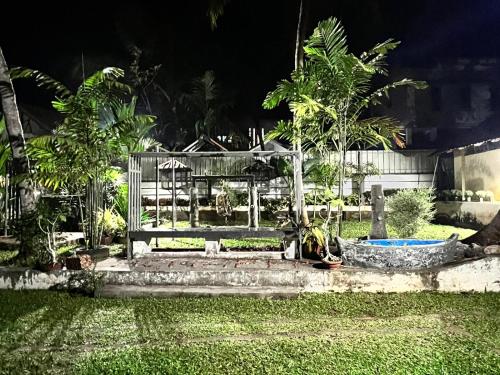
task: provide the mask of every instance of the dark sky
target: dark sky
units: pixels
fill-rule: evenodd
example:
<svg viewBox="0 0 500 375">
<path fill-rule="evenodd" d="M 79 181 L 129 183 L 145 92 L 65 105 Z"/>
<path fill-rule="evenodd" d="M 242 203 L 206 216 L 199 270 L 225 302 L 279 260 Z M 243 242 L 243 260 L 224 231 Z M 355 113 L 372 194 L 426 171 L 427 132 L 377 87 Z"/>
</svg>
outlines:
<svg viewBox="0 0 500 375">
<path fill-rule="evenodd" d="M 42 70 L 65 82 L 76 83 L 81 76 L 81 59 L 84 54 L 86 70 L 90 71 L 110 65 L 126 67 L 130 61 L 129 48 L 133 43 L 144 50 L 144 64 L 163 64 L 159 79 L 170 88 L 185 88 L 193 77 L 201 75 L 206 69 L 213 69 L 227 91 L 235 95 L 236 109 L 242 113 L 258 111 L 263 98 L 279 79 L 287 77 L 293 66 L 294 41 L 298 9 L 298 0 L 231 0 L 216 30 L 211 32 L 206 14 L 208 1 L 181 1 L 149 2 L 71 2 L 33 5 L 19 1 L 9 6 L 9 14 L 1 16 L 0 44 L 10 66 L 26 66 Z M 350 46 L 354 52 L 360 52 L 389 37 L 401 40 L 402 44 L 392 58 L 391 63 L 405 65 L 430 64 L 438 58 L 473 56 L 500 57 L 500 0 L 311 0 L 308 35 L 319 20 L 334 16 L 340 18 L 346 29 Z M 39 97 L 39 90 L 35 95 L 31 84 L 18 84 L 18 100 L 29 102 Z"/>
</svg>

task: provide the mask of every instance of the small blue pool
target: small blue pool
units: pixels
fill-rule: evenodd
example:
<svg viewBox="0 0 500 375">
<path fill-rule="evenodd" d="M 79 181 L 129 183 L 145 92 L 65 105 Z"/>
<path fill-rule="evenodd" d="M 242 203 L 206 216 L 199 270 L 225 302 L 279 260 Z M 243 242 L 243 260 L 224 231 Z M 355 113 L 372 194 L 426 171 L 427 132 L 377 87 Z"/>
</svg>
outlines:
<svg viewBox="0 0 500 375">
<path fill-rule="evenodd" d="M 361 241 L 348 241 L 336 236 L 337 247 L 341 250 L 343 264 L 347 266 L 367 267 L 371 267 L 383 269 L 391 268 L 412 269 L 423 269 L 438 266 L 452 262 L 464 255 L 457 248 L 458 234 L 454 234 L 445 240 L 392 239 L 377 239 Z"/>
<path fill-rule="evenodd" d="M 444 243 L 446 241 L 440 240 L 430 240 L 408 239 L 382 239 L 378 240 L 366 240 L 361 242 L 364 244 L 375 246 L 399 247 L 404 246 L 416 246 L 435 245 Z"/>
</svg>

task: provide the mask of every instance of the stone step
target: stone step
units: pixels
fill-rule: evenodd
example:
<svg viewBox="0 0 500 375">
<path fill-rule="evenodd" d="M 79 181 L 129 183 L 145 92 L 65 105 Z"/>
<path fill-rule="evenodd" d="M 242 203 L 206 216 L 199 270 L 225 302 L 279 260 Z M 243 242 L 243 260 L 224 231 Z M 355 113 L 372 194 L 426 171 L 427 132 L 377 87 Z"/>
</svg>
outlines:
<svg viewBox="0 0 500 375">
<path fill-rule="evenodd" d="M 277 259 L 275 260 L 283 259 L 285 252 L 283 251 L 225 251 L 210 255 L 206 255 L 204 250 L 199 251 L 154 251 L 142 255 L 143 257 L 158 258 L 189 258 L 232 259 Z"/>
<path fill-rule="evenodd" d="M 248 269 L 233 269 L 223 270 L 217 269 L 199 270 L 193 269 L 191 270 L 187 269 L 167 271 L 155 271 L 151 270 L 137 271 L 110 271 L 104 272 L 104 279 L 105 283 L 116 285 L 161 286 L 176 286 L 180 287 L 184 286 L 201 287 L 207 286 L 220 287 L 304 287 L 314 285 L 320 286 L 328 284 L 329 278 L 329 271 L 310 269 L 312 270 Z"/>
<path fill-rule="evenodd" d="M 235 287 L 217 286 L 181 286 L 165 285 L 161 286 L 155 285 L 140 286 L 134 285 L 123 285 L 107 284 L 99 291 L 98 296 L 106 298 L 125 298 L 148 297 L 160 297 L 164 298 L 179 297 L 207 297 L 230 296 L 236 296 L 258 298 L 293 298 L 299 295 L 300 289 L 296 287 L 263 287 L 259 286 L 249 287 L 233 286 Z"/>
</svg>

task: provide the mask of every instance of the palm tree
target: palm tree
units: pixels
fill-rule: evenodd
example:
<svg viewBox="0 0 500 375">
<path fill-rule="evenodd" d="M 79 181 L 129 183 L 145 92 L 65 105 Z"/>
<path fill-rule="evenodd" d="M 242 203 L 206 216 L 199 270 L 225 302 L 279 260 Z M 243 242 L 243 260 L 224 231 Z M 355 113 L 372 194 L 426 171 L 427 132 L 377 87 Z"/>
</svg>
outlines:
<svg viewBox="0 0 500 375">
<path fill-rule="evenodd" d="M 324 156 L 331 150 L 337 152 L 339 165 L 338 192 L 339 201 L 343 201 L 343 187 L 346 176 L 346 163 L 345 158 L 347 150 L 356 146 L 372 146 L 383 145 L 385 149 L 391 147 L 393 141 L 399 146 L 405 146 L 399 123 L 395 120 L 387 117 L 363 118 L 364 110 L 371 104 L 378 104 L 382 96 L 387 96 L 390 89 L 400 86 L 412 86 L 418 89 L 426 87 L 425 83 L 406 79 L 391 83 L 376 89 L 371 89 L 374 78 L 380 75 L 387 75 L 386 62 L 387 53 L 397 47 L 399 43 L 391 39 L 377 45 L 359 57 L 349 53 L 344 28 L 334 17 L 319 23 L 304 47 L 306 58 L 303 68 L 299 68 L 292 72 L 291 79 L 279 82 L 277 88 L 268 94 L 264 102 L 264 108 L 272 109 L 284 101 L 288 104 L 294 116 L 294 122 L 280 122 L 268 136 L 285 138 L 295 144 L 302 142 L 305 149 L 313 148 Z M 338 206 L 336 235 L 340 235 L 341 227 L 342 207 Z"/>
<path fill-rule="evenodd" d="M 193 79 L 192 93 L 184 95 L 183 102 L 194 117 L 195 133 L 197 139 L 204 135 L 210 137 L 216 134 L 222 127 L 222 122 L 228 122 L 224 112 L 232 105 L 222 97 L 219 86 L 215 79 L 215 73 L 209 70 L 204 72 L 203 76 Z"/>
<path fill-rule="evenodd" d="M 143 151 L 143 147 L 156 146 L 147 136 L 154 124 L 154 116 L 135 114 L 137 98 L 133 97 L 129 103 L 124 100 L 131 91 L 130 87 L 120 82 L 124 75 L 123 70 L 116 68 L 106 68 L 85 79 L 75 92 L 71 92 L 67 87 L 48 76 L 36 70 L 18 68 L 13 71 L 13 76 L 20 78 L 34 78 L 39 86 L 51 88 L 57 93 L 52 105 L 64 118 L 52 134 L 35 138 L 28 144 L 28 154 L 36 160 L 35 171 L 36 180 L 45 187 L 55 190 L 63 188 L 76 193 L 86 191 L 87 201 L 87 219 L 84 226 L 88 247 L 95 248 L 99 243 L 97 214 L 99 210 L 102 184 L 112 164 L 126 158 L 131 151 Z"/>
</svg>

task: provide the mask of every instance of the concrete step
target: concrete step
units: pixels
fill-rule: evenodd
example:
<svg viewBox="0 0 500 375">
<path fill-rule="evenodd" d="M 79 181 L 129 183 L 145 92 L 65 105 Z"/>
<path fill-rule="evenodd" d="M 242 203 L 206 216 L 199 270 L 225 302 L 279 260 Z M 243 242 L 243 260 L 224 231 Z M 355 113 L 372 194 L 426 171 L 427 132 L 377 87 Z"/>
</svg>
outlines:
<svg viewBox="0 0 500 375">
<path fill-rule="evenodd" d="M 300 289 L 296 287 L 245 287 L 237 286 L 233 287 L 219 286 L 183 286 L 167 285 L 163 286 L 153 285 L 142 286 L 132 285 L 124 285 L 106 284 L 100 291 L 98 295 L 105 298 L 125 298 L 148 297 L 160 297 L 164 298 L 179 297 L 207 297 L 230 296 L 236 296 L 258 298 L 291 298 L 296 297 L 300 294 Z"/>
<path fill-rule="evenodd" d="M 159 258 L 199 258 L 222 259 L 277 259 L 275 260 L 283 259 L 285 252 L 283 251 L 224 251 L 216 254 L 206 255 L 204 250 L 198 251 L 161 251 L 155 250 L 151 252 L 143 254 L 142 257 Z"/>
</svg>

